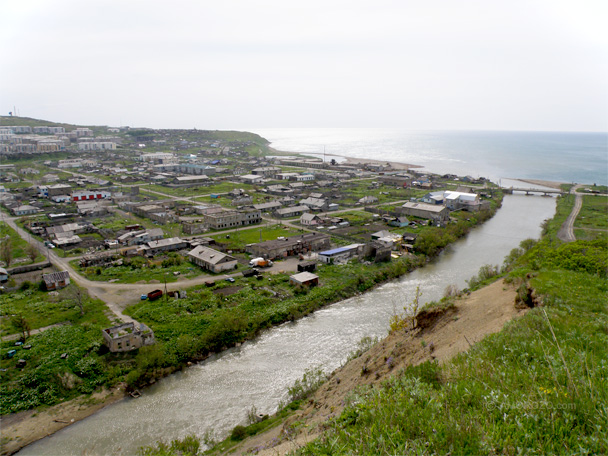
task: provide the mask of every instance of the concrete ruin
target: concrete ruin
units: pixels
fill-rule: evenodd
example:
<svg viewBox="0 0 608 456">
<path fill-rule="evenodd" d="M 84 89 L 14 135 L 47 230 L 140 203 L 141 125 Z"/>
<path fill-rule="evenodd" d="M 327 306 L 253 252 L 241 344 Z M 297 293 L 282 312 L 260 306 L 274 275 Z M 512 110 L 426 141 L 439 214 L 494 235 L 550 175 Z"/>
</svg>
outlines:
<svg viewBox="0 0 608 456">
<path fill-rule="evenodd" d="M 136 323 L 130 322 L 102 330 L 105 341 L 111 352 L 123 352 L 133 350 L 148 345 L 153 345 L 156 341 L 152 330 L 142 323 Z"/>
</svg>

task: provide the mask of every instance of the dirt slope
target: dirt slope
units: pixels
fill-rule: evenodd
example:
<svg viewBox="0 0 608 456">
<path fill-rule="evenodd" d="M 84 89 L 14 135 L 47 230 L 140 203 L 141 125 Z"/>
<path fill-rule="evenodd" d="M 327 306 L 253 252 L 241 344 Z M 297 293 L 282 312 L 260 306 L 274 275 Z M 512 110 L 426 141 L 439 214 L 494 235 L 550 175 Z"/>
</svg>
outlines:
<svg viewBox="0 0 608 456">
<path fill-rule="evenodd" d="M 319 428 L 322 423 L 342 411 L 345 398 L 352 390 L 361 385 L 376 384 L 408 365 L 420 363 L 432 359 L 444 362 L 482 339 L 487 335 L 501 330 L 505 323 L 517 316 L 522 315 L 525 311 L 515 307 L 516 292 L 512 286 L 505 284 L 502 280 L 458 300 L 456 306 L 441 313 L 429 314 L 419 320 L 419 329 L 408 333 L 400 332 L 388 336 L 358 358 L 353 360 L 333 373 L 330 378 L 310 399 L 305 409 L 288 418 L 284 424 L 246 440 L 232 454 L 255 454 L 273 456 L 285 454 L 314 439 L 320 434 Z M 302 423 L 295 432 L 290 425 L 297 421 Z"/>
</svg>

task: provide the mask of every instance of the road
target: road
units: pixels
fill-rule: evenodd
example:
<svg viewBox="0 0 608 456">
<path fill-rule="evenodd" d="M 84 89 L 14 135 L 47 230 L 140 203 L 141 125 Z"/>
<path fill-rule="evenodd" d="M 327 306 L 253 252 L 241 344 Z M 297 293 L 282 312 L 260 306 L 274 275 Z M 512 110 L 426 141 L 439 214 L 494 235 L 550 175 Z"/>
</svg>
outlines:
<svg viewBox="0 0 608 456">
<path fill-rule="evenodd" d="M 564 242 L 573 242 L 577 240 L 574 234 L 574 223 L 579 213 L 582 206 L 583 198 L 581 194 L 575 191 L 583 185 L 578 184 L 572 187 L 570 191 L 570 194 L 575 196 L 575 202 L 571 212 L 566 220 L 562 225 L 557 235 L 558 238 Z"/>
</svg>

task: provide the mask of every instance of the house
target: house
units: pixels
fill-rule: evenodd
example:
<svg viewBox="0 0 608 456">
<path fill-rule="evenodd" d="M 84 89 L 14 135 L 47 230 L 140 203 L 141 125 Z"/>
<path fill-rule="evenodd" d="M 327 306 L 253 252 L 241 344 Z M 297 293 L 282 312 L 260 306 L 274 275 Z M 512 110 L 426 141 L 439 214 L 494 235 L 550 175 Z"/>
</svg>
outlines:
<svg viewBox="0 0 608 456">
<path fill-rule="evenodd" d="M 422 203 L 440 205 L 444 203 L 445 199 L 445 193 L 447 192 L 442 191 L 438 191 L 436 192 L 432 192 L 428 193 L 421 198 Z"/>
<path fill-rule="evenodd" d="M 377 197 L 369 195 L 358 200 L 358 203 L 363 205 L 367 204 L 371 204 L 376 203 L 379 201 Z"/>
<path fill-rule="evenodd" d="M 445 204 L 448 209 L 453 210 L 461 209 L 474 211 L 479 209 L 480 203 L 480 196 L 474 193 L 465 193 L 449 191 L 445 191 Z"/>
<path fill-rule="evenodd" d="M 329 203 L 327 199 L 321 198 L 317 198 L 309 197 L 300 201 L 300 205 L 307 206 L 310 210 L 317 211 L 327 211 Z"/>
<path fill-rule="evenodd" d="M 425 203 L 408 202 L 399 208 L 397 208 L 397 212 L 404 215 L 437 221 L 445 221 L 449 219 L 449 209 L 444 206 L 427 204 Z"/>
<path fill-rule="evenodd" d="M 275 201 L 261 204 L 255 204 L 253 205 L 254 209 L 260 210 L 262 212 L 272 212 L 278 209 L 282 208 L 282 204 L 280 202 Z"/>
<path fill-rule="evenodd" d="M 23 205 L 12 208 L 11 210 L 13 214 L 13 215 L 18 216 L 30 215 L 39 212 L 39 209 L 36 207 L 28 205 Z"/>
<path fill-rule="evenodd" d="M 302 205 L 298 206 L 294 206 L 276 210 L 276 215 L 282 218 L 287 218 L 299 216 L 306 212 L 310 210 L 308 206 Z"/>
<path fill-rule="evenodd" d="M 44 282 L 47 291 L 50 291 L 66 287 L 70 284 L 70 280 L 68 271 L 63 271 L 59 272 L 55 272 L 48 274 L 43 274 L 42 279 Z"/>
<path fill-rule="evenodd" d="M 236 269 L 238 265 L 236 258 L 226 254 L 202 245 L 199 245 L 188 253 L 188 257 L 191 262 L 203 268 L 212 272 L 217 273 L 224 271 Z"/>
<path fill-rule="evenodd" d="M 281 170 L 281 168 L 277 167 L 259 167 L 261 168 L 256 168 L 251 171 L 251 174 L 270 178 L 274 178 Z"/>
<path fill-rule="evenodd" d="M 300 235 L 292 236 L 286 238 L 267 241 L 261 243 L 248 245 L 246 249 L 247 252 L 258 257 L 263 257 L 269 259 L 273 259 L 280 258 L 326 249 L 330 247 L 330 239 L 329 235 L 318 233 L 308 233 Z"/>
<path fill-rule="evenodd" d="M 397 217 L 388 222 L 389 227 L 390 226 L 397 227 L 405 227 L 409 225 L 410 221 L 406 217 L 400 216 L 402 217 Z"/>
<path fill-rule="evenodd" d="M 111 352 L 123 352 L 133 350 L 145 346 L 155 344 L 154 332 L 144 324 L 138 324 L 138 327 L 134 322 L 130 322 L 102 330 L 105 341 Z"/>
<path fill-rule="evenodd" d="M 321 219 L 318 215 L 310 213 L 305 213 L 301 215 L 300 219 L 300 223 L 305 226 L 313 226 L 318 225 L 322 223 Z"/>
<path fill-rule="evenodd" d="M 347 246 L 320 252 L 318 257 L 320 261 L 322 261 L 328 264 L 340 262 L 344 262 L 360 253 L 363 246 L 363 244 L 352 244 Z"/>
<path fill-rule="evenodd" d="M 258 184 L 262 182 L 263 180 L 263 176 L 259 175 L 250 174 L 246 175 L 242 175 L 238 177 L 242 182 L 250 184 Z"/>
<path fill-rule="evenodd" d="M 290 276 L 290 283 L 300 286 L 313 287 L 319 285 L 319 278 L 317 275 L 310 272 L 301 272 Z"/>
</svg>

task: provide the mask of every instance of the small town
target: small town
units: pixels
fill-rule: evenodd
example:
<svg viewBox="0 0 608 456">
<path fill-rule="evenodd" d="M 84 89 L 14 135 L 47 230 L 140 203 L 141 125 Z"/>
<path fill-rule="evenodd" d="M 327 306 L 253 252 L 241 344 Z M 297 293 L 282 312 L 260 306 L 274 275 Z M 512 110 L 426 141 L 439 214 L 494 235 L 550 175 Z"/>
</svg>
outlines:
<svg viewBox="0 0 608 456">
<path fill-rule="evenodd" d="M 253 133 L 74 126 L 23 118 L 0 118 L 0 198 L 2 210 L 0 250 L 2 414 L 13 416 L 41 407 L 64 407 L 91 395 L 100 395 L 100 405 L 128 396 L 139 397 L 146 387 L 169 375 L 251 339 L 273 326 L 296 320 L 337 301 L 356 296 L 425 265 L 477 225 L 491 218 L 511 189 L 503 189 L 482 177 L 431 174 L 414 165 L 330 156 L 301 155 L 273 150 L 264 138 Z M 6 439 L 3 451 L 10 453 L 38 437 Z M 46 430 L 51 433 L 70 423 L 59 418 Z M 452 289 L 446 296 L 451 299 L 471 291 Z M 83 418 L 97 409 L 79 405 Z M 498 269 L 487 269 L 483 280 L 498 274 Z"/>
</svg>

